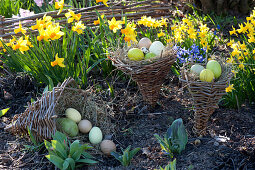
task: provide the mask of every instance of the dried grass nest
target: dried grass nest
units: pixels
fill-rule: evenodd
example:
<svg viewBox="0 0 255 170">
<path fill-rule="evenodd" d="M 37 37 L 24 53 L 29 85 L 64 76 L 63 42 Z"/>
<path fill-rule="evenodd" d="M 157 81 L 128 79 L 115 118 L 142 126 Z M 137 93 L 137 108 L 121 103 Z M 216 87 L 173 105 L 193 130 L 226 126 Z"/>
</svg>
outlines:
<svg viewBox="0 0 255 170">
<path fill-rule="evenodd" d="M 111 54 L 113 62 L 118 63 L 120 63 L 124 65 L 132 66 L 136 66 L 140 67 L 145 65 L 149 65 L 156 62 L 161 59 L 171 56 L 173 56 L 175 55 L 177 51 L 173 49 L 173 44 L 168 43 L 163 51 L 160 56 L 156 56 L 152 58 L 144 60 L 138 61 L 134 61 L 129 59 L 127 55 L 129 50 L 132 48 L 138 48 L 138 44 L 131 44 L 131 46 L 124 45 L 124 47 L 119 47 L 112 52 Z"/>
<path fill-rule="evenodd" d="M 45 139 L 51 139 L 57 130 L 62 131 L 57 127 L 56 120 L 58 118 L 65 117 L 65 110 L 68 108 L 73 108 L 79 111 L 83 119 L 87 119 L 91 121 L 92 125 L 100 128 L 104 136 L 114 133 L 114 129 L 115 127 L 113 123 L 111 123 L 111 117 L 113 113 L 112 109 L 108 106 L 107 102 L 101 99 L 102 98 L 89 89 L 87 90 L 81 90 L 72 78 L 69 78 L 60 85 L 54 87 L 52 91 L 47 92 L 43 94 L 41 98 L 38 98 L 36 102 L 29 104 L 26 110 L 22 113 L 14 116 L 12 124 L 5 128 L 5 130 L 10 131 L 14 134 L 23 135 L 28 135 L 27 127 L 30 128 L 32 133 L 38 141 L 42 141 Z M 87 138 L 84 142 L 89 142 L 88 135 L 82 134 L 74 138 Z"/>
<path fill-rule="evenodd" d="M 184 82 L 191 82 L 196 83 L 194 82 L 208 84 L 208 82 L 205 82 L 201 81 L 199 75 L 195 74 L 191 72 L 191 67 L 196 64 L 198 64 L 206 68 L 207 61 L 206 63 L 195 63 L 192 62 L 184 64 L 182 68 L 181 69 L 181 73 L 180 80 Z M 219 78 L 215 79 L 211 82 L 213 84 L 219 82 L 223 82 L 230 79 L 231 78 L 233 73 L 231 72 L 232 68 L 228 63 L 225 63 L 223 59 L 218 56 L 213 55 L 212 57 L 211 55 L 211 59 L 218 61 L 221 66 L 222 72 Z"/>
</svg>

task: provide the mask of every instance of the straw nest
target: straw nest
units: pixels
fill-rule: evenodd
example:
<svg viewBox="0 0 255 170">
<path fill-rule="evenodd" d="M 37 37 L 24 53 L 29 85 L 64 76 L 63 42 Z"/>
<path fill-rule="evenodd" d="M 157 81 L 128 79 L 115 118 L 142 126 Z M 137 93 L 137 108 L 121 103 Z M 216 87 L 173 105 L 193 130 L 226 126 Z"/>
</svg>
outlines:
<svg viewBox="0 0 255 170">
<path fill-rule="evenodd" d="M 171 56 L 176 54 L 176 52 L 177 51 L 173 50 L 173 45 L 169 43 L 170 44 L 167 44 L 165 48 L 161 54 L 162 55 L 156 56 L 154 57 L 149 59 L 138 61 L 134 61 L 129 59 L 127 55 L 129 50 L 132 48 L 138 48 L 138 45 L 136 44 L 131 44 L 131 46 L 127 46 L 126 44 L 123 48 L 118 47 L 120 48 L 115 49 L 112 53 L 113 59 L 120 60 L 122 64 L 127 65 L 130 67 L 140 67 L 144 66 L 149 65 L 167 57 Z"/>
<path fill-rule="evenodd" d="M 220 64 L 222 69 L 222 73 L 220 77 L 216 79 L 211 82 L 204 82 L 200 81 L 198 76 L 191 73 L 190 74 L 190 69 L 193 64 L 196 64 L 194 63 L 188 63 L 183 66 L 181 70 L 181 72 L 180 81 L 187 85 L 189 91 L 192 97 L 193 104 L 195 113 L 194 116 L 194 125 L 193 129 L 196 134 L 199 135 L 205 135 L 206 133 L 207 123 L 210 117 L 213 113 L 218 107 L 218 103 L 222 96 L 226 94 L 225 88 L 226 90 L 226 88 L 229 84 L 231 77 L 232 79 L 233 74 L 231 71 L 232 68 L 231 65 L 225 63 L 223 60 L 216 56 L 212 56 L 213 59 L 217 60 Z M 205 64 L 200 64 L 204 66 L 207 64 L 203 63 Z"/>
<path fill-rule="evenodd" d="M 56 119 L 59 118 L 64 117 L 66 108 L 73 108 L 79 111 L 82 115 L 82 119 L 86 119 L 90 120 L 93 126 L 99 127 L 102 131 L 103 135 L 110 134 L 114 132 L 114 125 L 111 123 L 110 116 L 113 113 L 111 109 L 107 107 L 107 103 L 99 98 L 96 94 L 93 93 L 89 90 L 85 90 L 79 89 L 73 78 L 69 78 L 61 84 L 53 88 L 53 90 L 43 94 L 37 101 L 28 106 L 24 113 L 20 114 L 14 116 L 12 124 L 4 129 L 13 132 L 11 133 L 22 135 L 28 135 L 27 127 L 30 128 L 32 133 L 39 142 L 45 139 L 51 139 L 57 130 L 61 131 L 56 124 Z M 76 136 L 75 138 L 86 138 L 87 135 Z"/>
<path fill-rule="evenodd" d="M 115 66 L 120 70 L 131 76 L 131 77 L 138 85 L 140 91 L 143 97 L 143 100 L 152 106 L 155 106 L 159 97 L 160 89 L 165 79 L 171 68 L 171 66 L 176 60 L 176 52 L 173 48 L 171 44 L 168 44 L 163 51 L 160 56 L 156 56 L 153 58 L 147 60 L 135 61 L 130 60 L 127 55 L 128 51 L 132 48 L 137 47 L 136 44 L 129 47 L 125 46 L 123 48 L 119 48 L 112 53 L 112 57 L 110 58 Z"/>
</svg>

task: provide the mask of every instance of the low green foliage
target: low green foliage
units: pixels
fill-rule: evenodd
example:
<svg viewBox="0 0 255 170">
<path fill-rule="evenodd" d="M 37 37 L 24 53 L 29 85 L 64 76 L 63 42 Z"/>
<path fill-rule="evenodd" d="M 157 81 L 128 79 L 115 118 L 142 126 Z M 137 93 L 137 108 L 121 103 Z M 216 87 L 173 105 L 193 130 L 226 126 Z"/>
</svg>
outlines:
<svg viewBox="0 0 255 170">
<path fill-rule="evenodd" d="M 131 149 L 131 145 L 129 145 L 124 151 L 122 148 L 122 155 L 119 153 L 113 151 L 112 153 L 111 151 L 111 155 L 115 157 L 115 159 L 116 159 L 121 162 L 122 165 L 126 167 L 130 165 L 131 161 L 138 151 L 140 151 L 141 148 L 136 148 L 132 150 L 129 149 Z"/>
<path fill-rule="evenodd" d="M 34 145 L 24 145 L 25 149 L 26 150 L 34 152 L 38 151 L 43 147 L 44 143 L 38 143 L 35 138 L 31 131 L 32 130 L 28 127 L 27 126 L 29 136 L 31 141 L 33 144 Z"/>
<path fill-rule="evenodd" d="M 71 169 L 73 170 L 79 167 L 84 163 L 89 164 L 93 164 L 97 163 L 89 153 L 85 152 L 88 149 L 93 148 L 87 144 L 85 144 L 81 145 L 79 140 L 75 140 L 72 144 L 63 133 L 56 131 L 55 135 L 53 137 L 53 141 L 52 139 L 49 143 L 46 139 L 44 142 L 45 146 L 49 153 L 46 157 L 49 161 L 53 163 L 56 167 L 62 170 L 67 170 Z"/>
<path fill-rule="evenodd" d="M 19 11 L 21 4 L 20 0 L 1 0 L 0 3 L 0 15 L 7 17 L 5 18 L 10 18 L 14 15 L 16 15 L 20 12 Z"/>
<path fill-rule="evenodd" d="M 175 159 L 172 161 L 167 165 L 163 168 L 160 166 L 160 169 L 157 170 L 176 170 L 176 159 Z"/>
<path fill-rule="evenodd" d="M 154 135 L 159 142 L 163 151 L 167 154 L 172 158 L 173 157 L 173 153 L 177 153 L 179 154 L 184 150 L 186 145 L 188 141 L 188 138 L 187 133 L 183 124 L 183 122 L 181 118 L 180 118 L 176 120 L 172 123 L 172 124 L 168 129 L 166 134 L 165 134 L 164 138 L 158 137 L 160 136 L 156 134 Z"/>
</svg>

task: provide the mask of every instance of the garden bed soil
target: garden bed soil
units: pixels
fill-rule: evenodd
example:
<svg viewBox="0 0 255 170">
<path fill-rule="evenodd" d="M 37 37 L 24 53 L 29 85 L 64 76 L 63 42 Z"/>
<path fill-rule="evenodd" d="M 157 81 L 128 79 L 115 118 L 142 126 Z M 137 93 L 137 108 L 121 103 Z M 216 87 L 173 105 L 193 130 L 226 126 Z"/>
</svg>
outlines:
<svg viewBox="0 0 255 170">
<path fill-rule="evenodd" d="M 155 108 L 151 108 L 144 103 L 136 85 L 132 82 L 121 80 L 116 81 L 113 85 L 115 98 L 112 100 L 108 91 L 106 90 L 101 93 L 102 98 L 106 100 L 111 100 L 111 106 L 115 114 L 111 122 L 116 124 L 116 130 L 112 137 L 113 141 L 117 144 L 117 151 L 120 151 L 120 147 L 126 148 L 129 144 L 133 148 L 140 147 L 141 149 L 132 161 L 132 165 L 125 169 L 153 169 L 166 166 L 170 159 L 162 152 L 159 144 L 153 134 L 158 134 L 162 137 L 173 120 L 181 117 L 187 130 L 189 139 L 186 149 L 179 155 L 174 156 L 177 160 L 177 169 L 255 169 L 255 108 L 247 106 L 242 106 L 240 110 L 236 110 L 222 107 L 216 110 L 209 120 L 207 135 L 198 139 L 192 130 L 193 124 L 193 114 L 190 96 L 186 89 L 182 89 L 181 85 L 175 76 L 169 75 L 165 82 L 161 92 L 158 104 Z M 0 169 L 52 169 L 55 167 L 44 156 L 48 153 L 43 150 L 36 152 L 29 152 L 24 149 L 24 145 L 33 145 L 25 137 L 16 136 L 4 131 L 5 125 L 10 123 L 14 115 L 23 112 L 27 103 L 40 94 L 43 89 L 37 89 L 36 85 L 30 77 L 25 75 L 21 76 L 6 76 L 0 79 L 1 83 L 0 90 L 0 109 L 11 107 L 4 117 L 0 118 Z M 99 160 L 99 163 L 93 166 L 86 166 L 81 169 L 117 169 L 115 170 L 124 169 L 117 160 L 112 157 L 107 157 L 99 154 L 94 156 Z M 100 86 L 107 90 L 107 85 L 102 80 L 97 81 L 97 87 Z M 196 139 L 200 140 L 201 144 L 194 144 Z"/>
</svg>

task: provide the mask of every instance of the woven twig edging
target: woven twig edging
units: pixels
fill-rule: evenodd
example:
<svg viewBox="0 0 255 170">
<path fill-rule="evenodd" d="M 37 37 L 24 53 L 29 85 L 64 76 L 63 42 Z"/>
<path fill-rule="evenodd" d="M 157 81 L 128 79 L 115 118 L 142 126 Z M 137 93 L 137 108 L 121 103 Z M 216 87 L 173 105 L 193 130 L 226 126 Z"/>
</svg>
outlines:
<svg viewBox="0 0 255 170">
<path fill-rule="evenodd" d="M 171 14 L 170 11 L 171 5 L 159 1 L 153 0 L 149 0 L 145 1 L 141 1 L 136 3 L 132 3 L 118 2 L 109 4 L 110 7 L 106 7 L 103 5 L 96 5 L 96 6 L 77 9 L 71 9 L 77 13 L 81 13 L 82 15 L 81 20 L 88 26 L 94 26 L 93 23 L 98 17 L 96 11 L 101 14 L 104 14 L 107 19 L 111 19 L 113 17 L 120 19 L 125 16 L 131 20 L 135 20 L 139 19 L 144 15 L 151 16 L 157 18 L 164 17 L 169 18 Z M 56 19 L 56 22 L 66 24 L 67 20 L 64 14 L 69 10 L 63 10 L 61 14 L 57 16 L 57 11 L 53 11 L 44 13 L 36 14 L 32 16 L 15 19 L 10 18 L 6 18 L 6 19 L 2 16 L 0 16 L 0 37 L 4 38 L 9 38 L 13 35 L 15 35 L 14 30 L 18 25 L 20 20 L 23 22 L 23 27 L 27 27 L 29 29 L 28 33 L 36 34 L 37 31 L 30 30 L 31 26 L 36 24 L 36 19 L 40 19 L 46 14 L 51 17 Z M 17 34 L 20 35 L 22 34 Z"/>
<path fill-rule="evenodd" d="M 210 117 L 213 113 L 218 107 L 218 103 L 222 96 L 226 94 L 225 88 L 226 90 L 226 88 L 229 84 L 231 77 L 232 79 L 233 74 L 231 71 L 231 65 L 221 62 L 222 72 L 222 73 L 219 79 L 210 83 L 199 81 L 201 80 L 195 81 L 190 75 L 190 66 L 192 66 L 192 63 L 186 64 L 182 67 L 182 73 L 179 80 L 186 84 L 192 97 L 193 104 L 194 110 L 194 125 L 193 129 L 195 134 L 200 135 L 204 135 L 206 134 L 207 124 Z"/>
<path fill-rule="evenodd" d="M 172 49 L 169 49 L 163 53 L 161 57 L 155 59 L 153 62 L 146 64 L 141 65 L 141 63 L 136 65 L 135 64 L 134 62 L 130 62 L 133 64 L 129 64 L 123 61 L 123 58 L 127 58 L 127 53 L 128 49 L 120 49 L 120 51 L 118 50 L 114 53 L 111 59 L 113 63 L 114 67 L 115 66 L 120 70 L 131 76 L 132 79 L 136 82 L 137 82 L 139 89 L 143 97 L 143 100 L 149 104 L 153 106 L 155 106 L 159 96 L 160 90 L 161 87 L 164 81 L 166 76 L 169 72 L 171 70 L 171 66 L 176 60 L 176 51 Z"/>
<path fill-rule="evenodd" d="M 41 141 L 44 139 L 51 139 L 57 130 L 59 130 L 56 124 L 56 119 L 64 116 L 65 110 L 71 107 L 77 109 L 81 114 L 83 119 L 87 119 L 91 121 L 94 126 L 99 126 L 104 134 L 109 134 L 113 132 L 113 127 L 108 116 L 108 114 L 106 106 L 98 104 L 94 101 L 95 96 L 87 90 L 78 89 L 78 87 L 75 82 L 72 78 L 69 78 L 60 85 L 54 87 L 52 91 L 43 94 L 42 97 L 35 102 L 30 105 L 28 102 L 28 107 L 24 113 L 16 115 L 13 119 L 13 123 L 5 129 L 15 134 L 26 135 L 28 134 L 28 127 L 31 131 L 35 137 L 37 141 Z"/>
</svg>

